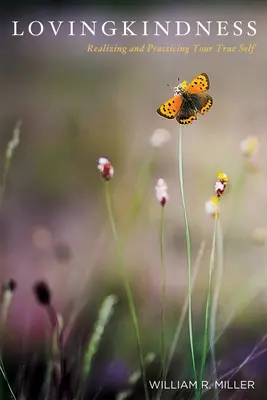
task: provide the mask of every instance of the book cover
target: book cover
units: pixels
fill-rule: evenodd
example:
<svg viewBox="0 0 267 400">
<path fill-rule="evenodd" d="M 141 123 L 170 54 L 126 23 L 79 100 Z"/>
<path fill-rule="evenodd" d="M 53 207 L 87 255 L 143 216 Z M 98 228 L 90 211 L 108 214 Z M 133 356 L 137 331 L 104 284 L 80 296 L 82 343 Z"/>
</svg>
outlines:
<svg viewBox="0 0 267 400">
<path fill-rule="evenodd" d="M 262 2 L 199 1 L 121 2 L 113 0 L 85 2 L 14 0 L 3 4 L 0 29 L 1 54 L 0 73 L 0 282 L 1 286 L 0 331 L 0 399 L 27 400 L 113 400 L 266 399 L 266 267 L 267 251 L 265 126 L 266 102 L 266 5 Z"/>
</svg>

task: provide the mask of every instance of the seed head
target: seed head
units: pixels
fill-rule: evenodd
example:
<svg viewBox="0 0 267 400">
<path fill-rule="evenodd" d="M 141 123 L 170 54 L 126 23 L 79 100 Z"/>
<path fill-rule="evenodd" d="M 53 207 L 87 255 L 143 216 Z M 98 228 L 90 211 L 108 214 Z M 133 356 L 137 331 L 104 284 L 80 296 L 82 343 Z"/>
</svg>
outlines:
<svg viewBox="0 0 267 400">
<path fill-rule="evenodd" d="M 10 279 L 6 284 L 5 286 L 5 290 L 8 290 L 13 293 L 15 290 L 17 286 L 17 284 L 15 280 L 14 279 Z"/>
<path fill-rule="evenodd" d="M 43 281 L 40 281 L 35 284 L 33 289 L 35 294 L 36 299 L 41 305 L 46 306 L 50 305 L 51 299 L 51 293 L 49 288 L 47 284 Z"/>
<path fill-rule="evenodd" d="M 218 172 L 217 176 L 217 180 L 221 181 L 223 183 L 227 183 L 229 179 L 227 175 L 223 172 Z"/>
<path fill-rule="evenodd" d="M 1 300 L 2 306 L 3 304 L 6 308 L 7 307 L 9 306 L 15 290 L 17 286 L 17 284 L 15 280 L 13 279 L 11 279 L 2 285 Z"/>
<path fill-rule="evenodd" d="M 214 187 L 214 190 L 217 196 L 217 197 L 221 197 L 225 190 L 229 180 L 227 175 L 223 172 L 218 172 L 217 176 L 217 180 Z"/>
<path fill-rule="evenodd" d="M 7 146 L 6 153 L 6 159 L 11 159 L 16 148 L 19 144 L 20 140 L 20 135 L 21 121 L 17 121 L 16 125 L 13 132 L 13 136 L 11 140 L 9 142 Z"/>
<path fill-rule="evenodd" d="M 168 187 L 164 179 L 160 178 L 159 180 L 158 178 L 157 184 L 155 187 L 156 197 L 157 199 L 160 203 L 162 207 L 165 206 L 165 205 L 169 199 L 168 191 Z"/>
<path fill-rule="evenodd" d="M 114 169 L 110 162 L 107 158 L 101 157 L 98 161 L 98 168 L 101 173 L 103 178 L 107 181 L 108 181 L 112 178 L 113 178 L 114 173 Z"/>
</svg>

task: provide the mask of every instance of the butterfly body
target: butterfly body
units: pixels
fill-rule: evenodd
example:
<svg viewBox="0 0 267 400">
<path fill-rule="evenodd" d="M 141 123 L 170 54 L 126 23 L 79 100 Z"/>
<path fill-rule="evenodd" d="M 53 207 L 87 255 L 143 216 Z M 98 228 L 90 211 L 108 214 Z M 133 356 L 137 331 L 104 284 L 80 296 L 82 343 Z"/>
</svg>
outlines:
<svg viewBox="0 0 267 400">
<path fill-rule="evenodd" d="M 166 102 L 161 105 L 157 110 L 157 113 L 165 118 L 170 119 L 176 118 L 177 122 L 183 125 L 191 123 L 196 120 L 198 114 L 202 114 L 202 115 L 212 107 L 213 101 L 212 97 L 206 92 L 209 88 L 209 79 L 206 73 L 202 73 L 192 80 L 192 82 L 188 85 L 186 81 L 182 82 L 181 84 L 174 88 L 174 96 Z"/>
</svg>

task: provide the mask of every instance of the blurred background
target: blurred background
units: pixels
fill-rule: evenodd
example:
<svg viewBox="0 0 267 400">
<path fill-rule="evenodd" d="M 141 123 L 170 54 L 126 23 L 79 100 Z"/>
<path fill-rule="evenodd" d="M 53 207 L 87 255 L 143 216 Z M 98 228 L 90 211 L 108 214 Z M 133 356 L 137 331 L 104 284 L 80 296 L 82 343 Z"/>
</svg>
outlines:
<svg viewBox="0 0 267 400">
<path fill-rule="evenodd" d="M 187 290 L 186 244 L 178 174 L 178 126 L 176 122 L 162 119 L 156 112 L 157 107 L 173 94 L 167 84 L 175 85 L 178 78 L 189 81 L 200 72 L 207 72 L 211 83 L 209 92 L 215 101 L 212 110 L 190 126 L 184 127 L 184 170 L 185 192 L 192 242 L 192 261 L 196 259 L 202 240 L 206 245 L 193 295 L 195 330 L 201 333 L 214 219 L 205 213 L 205 203 L 212 194 L 217 171 L 227 172 L 231 185 L 221 204 L 221 223 L 224 240 L 224 274 L 218 308 L 218 331 L 224 326 L 232 315 L 236 315 L 230 332 L 221 338 L 218 348 L 219 356 L 225 358 L 235 347 L 257 342 L 265 331 L 267 302 L 266 289 L 267 274 L 265 238 L 267 226 L 266 205 L 267 196 L 266 181 L 267 163 L 265 155 L 266 139 L 266 42 L 265 38 L 266 6 L 260 2 L 233 3 L 211 2 L 165 2 L 163 7 L 156 6 L 150 1 L 125 4 L 121 2 L 84 2 L 75 6 L 63 1 L 44 3 L 14 1 L 4 5 L 0 33 L 1 52 L 0 75 L 0 166 L 3 171 L 5 150 L 17 121 L 22 120 L 20 142 L 11 164 L 0 221 L 0 277 L 2 282 L 10 278 L 16 279 L 18 286 L 10 309 L 5 351 L 7 360 L 44 345 L 48 323 L 46 314 L 35 301 L 32 286 L 38 280 L 45 280 L 51 288 L 53 303 L 65 319 L 82 312 L 75 334 L 77 342 L 92 331 L 98 308 L 106 294 L 115 293 L 119 298 L 110 334 L 105 335 L 99 363 L 120 359 L 133 371 L 138 365 L 137 353 L 117 261 L 116 250 L 108 219 L 101 177 L 97 168 L 98 157 L 105 156 L 112 162 L 115 172 L 110 188 L 119 234 L 123 241 L 125 260 L 140 320 L 143 351 L 159 353 L 160 296 L 161 284 L 159 234 L 161 208 L 155 197 L 154 187 L 158 178 L 162 177 L 168 182 L 170 198 L 165 210 L 165 229 L 168 306 L 166 336 L 170 345 Z M 63 26 L 57 37 L 53 36 L 47 25 L 47 20 L 105 21 L 116 20 L 185 20 L 191 23 L 198 20 L 257 21 L 257 36 L 196 37 L 192 34 L 179 38 L 173 36 L 143 37 L 68 36 L 67 28 Z M 209 46 L 221 43 L 230 46 L 257 44 L 254 54 L 232 53 L 137 53 L 131 54 L 87 53 L 87 44 L 140 45 L 146 43 L 160 46 L 198 44 Z M 254 168 L 246 169 L 239 143 L 249 136 L 258 136 L 261 149 L 253 162 Z M 43 21 L 45 32 L 39 37 L 28 36 L 12 37 L 12 20 L 18 20 L 24 28 L 32 20 Z M 151 136 L 158 127 L 170 131 L 170 139 L 162 148 L 152 149 Z M 187 344 L 180 352 L 182 357 L 188 358 L 187 328 L 182 339 Z M 133 207 L 138 194 L 142 198 L 138 210 Z M 255 230 L 260 228 L 262 236 L 255 241 Z M 244 343 L 239 341 L 240 331 Z"/>
</svg>

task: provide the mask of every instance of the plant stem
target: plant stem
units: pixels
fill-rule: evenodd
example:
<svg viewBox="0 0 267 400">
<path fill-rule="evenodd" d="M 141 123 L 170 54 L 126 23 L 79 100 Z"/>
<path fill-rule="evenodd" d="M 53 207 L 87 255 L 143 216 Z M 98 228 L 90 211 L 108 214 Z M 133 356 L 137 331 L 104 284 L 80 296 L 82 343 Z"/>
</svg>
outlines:
<svg viewBox="0 0 267 400">
<path fill-rule="evenodd" d="M 143 381 L 145 396 L 146 400 L 149 400 L 148 390 L 147 386 L 143 355 L 142 353 L 140 337 L 138 321 L 136 312 L 132 293 L 130 285 L 126 275 L 125 267 L 124 266 L 122 249 L 120 241 L 118 235 L 111 203 L 109 188 L 109 184 L 107 181 L 104 185 L 106 203 L 110 222 L 113 235 L 115 240 L 118 258 L 119 264 L 128 301 L 129 308 L 136 337 L 137 346 L 139 358 L 141 372 Z"/>
<path fill-rule="evenodd" d="M 182 154 L 183 156 L 182 145 L 182 128 L 180 125 L 179 140 L 179 151 L 178 156 L 179 172 L 180 188 L 181 192 L 182 204 L 184 216 L 185 230 L 186 240 L 187 256 L 188 278 L 188 312 L 189 334 L 190 346 L 192 362 L 194 377 L 195 381 L 197 381 L 197 377 L 196 368 L 194 348 L 193 335 L 192 312 L 192 296 L 191 285 L 192 287 L 191 278 L 191 251 L 190 234 L 186 206 L 184 193 L 183 172 L 183 161 Z"/>
<path fill-rule="evenodd" d="M 84 359 L 83 370 L 84 377 L 88 377 L 90 372 L 93 359 L 99 347 L 105 328 L 109 322 L 111 318 L 114 311 L 114 307 L 117 302 L 117 298 L 113 295 L 108 295 L 104 300 L 99 310 L 98 317 L 94 327 L 93 333 L 87 346 L 87 347 Z"/>
<path fill-rule="evenodd" d="M 3 377 L 6 382 L 8 388 L 10 392 L 10 395 L 13 400 L 16 400 L 16 398 L 9 383 L 8 378 L 7 378 L 5 370 L 3 366 L 3 364 L 1 361 L 0 370 L 0 371 Z"/>
<path fill-rule="evenodd" d="M 166 270 L 165 257 L 164 234 L 164 206 L 162 206 L 161 208 L 161 212 L 160 235 L 160 251 L 161 263 L 162 277 L 161 310 L 161 343 L 162 365 L 162 376 L 165 376 L 166 360 L 165 335 L 165 319 L 166 297 Z"/>
<path fill-rule="evenodd" d="M 14 152 L 19 143 L 19 139 L 21 126 L 21 121 L 18 121 L 15 126 L 12 139 L 9 142 L 6 149 L 5 159 L 1 185 L 0 190 L 0 208 L 2 208 L 6 187 L 7 181 L 8 176 Z"/>
<path fill-rule="evenodd" d="M 5 381 L 10 393 L 10 398 L 13 398 L 11 399 L 16 400 L 16 397 L 14 393 L 13 392 L 8 380 L 4 365 L 2 357 L 2 346 L 5 328 L 6 318 L 3 319 L 3 315 L 1 316 L 0 331 L 0 373 L 2 374 L 4 381 Z M 2 385 L 0 382 L 1 396 L 3 393 L 2 394 L 3 391 Z M 1 311 L 3 314 L 3 304 L 1 305 L 2 309 Z"/>
<path fill-rule="evenodd" d="M 217 234 L 218 214 L 219 210 L 217 211 L 215 215 L 214 227 L 212 245 L 210 260 L 209 271 L 209 277 L 207 295 L 206 301 L 205 316 L 204 338 L 203 340 L 202 355 L 200 373 L 199 381 L 201 387 L 201 382 L 203 378 L 204 374 L 205 367 L 207 354 L 208 341 L 209 331 L 210 309 L 212 293 L 212 279 L 215 261 L 216 240 Z M 200 392 L 201 394 L 201 390 L 200 388 Z M 219 209 L 219 204 L 218 207 Z"/>
<path fill-rule="evenodd" d="M 6 149 L 4 167 L 1 180 L 0 191 L 0 212 L 2 212 L 3 203 L 6 187 L 8 175 L 10 168 L 13 155 L 15 150 L 19 143 L 19 137 L 20 133 L 21 121 L 18 121 L 14 129 L 13 134 L 13 138 L 9 142 Z M 9 383 L 5 369 L 2 357 L 2 347 L 4 335 L 5 326 L 6 322 L 6 314 L 7 310 L 5 309 L 3 304 L 0 305 L 0 312 L 2 313 L 0 327 L 0 371 L 6 383 L 10 393 L 11 399 L 16 400 L 16 398 Z M 3 390 L 1 378 L 0 380 L 0 393 L 2 398 L 2 392 Z"/>
<path fill-rule="evenodd" d="M 151 178 L 153 167 L 155 153 L 155 149 L 153 148 L 148 158 L 144 163 L 139 173 L 137 188 L 138 189 L 133 197 L 132 201 L 130 205 L 130 210 L 127 211 L 127 217 L 129 217 L 127 221 L 126 230 L 124 237 L 124 241 L 126 240 L 128 232 L 132 226 L 133 222 L 136 221 L 142 209 L 149 180 Z M 85 296 L 81 295 L 80 297 L 81 299 L 77 305 L 77 298 L 75 301 L 71 301 L 69 305 L 70 311 L 71 309 L 69 316 L 65 322 L 64 342 L 66 342 L 70 332 L 74 321 L 79 312 L 85 304 L 86 294 Z M 111 225 L 110 224 L 109 220 L 104 226 L 99 235 L 97 243 L 94 249 L 94 255 L 92 260 L 92 264 L 93 268 L 85 280 L 90 279 L 93 270 L 97 264 L 97 260 L 101 251 L 106 235 L 107 225 Z M 84 284 L 83 292 L 87 293 L 87 284 Z M 120 185 L 120 180 L 116 185 Z"/>
<path fill-rule="evenodd" d="M 210 325 L 210 341 L 211 359 L 213 374 L 213 380 L 216 381 L 217 379 L 216 358 L 215 353 L 215 347 L 216 325 L 216 317 L 218 309 L 218 302 L 220 293 L 221 285 L 223 274 L 223 238 L 221 226 L 219 219 L 217 225 L 217 256 L 218 268 L 217 266 L 215 285 L 214 291 L 211 308 Z M 215 400 L 219 400 L 218 388 L 215 386 Z"/>
<path fill-rule="evenodd" d="M 190 294 L 188 292 L 187 296 L 183 305 L 182 311 L 177 325 L 172 343 L 170 349 L 167 359 L 165 373 L 163 376 L 163 381 L 165 381 L 177 346 L 186 316 L 186 315 L 188 311 L 188 303 Z M 195 262 L 193 270 L 192 283 L 192 291 L 194 286 L 199 268 L 205 249 L 206 245 L 205 241 L 203 241 L 200 246 L 198 253 L 197 258 Z M 159 389 L 159 391 L 156 397 L 156 400 L 160 400 L 163 389 Z"/>
</svg>

